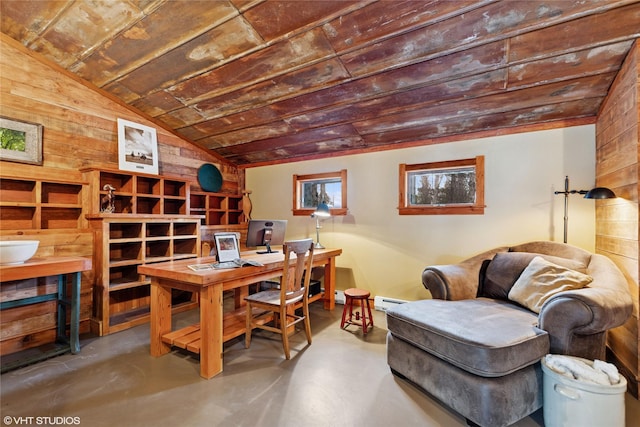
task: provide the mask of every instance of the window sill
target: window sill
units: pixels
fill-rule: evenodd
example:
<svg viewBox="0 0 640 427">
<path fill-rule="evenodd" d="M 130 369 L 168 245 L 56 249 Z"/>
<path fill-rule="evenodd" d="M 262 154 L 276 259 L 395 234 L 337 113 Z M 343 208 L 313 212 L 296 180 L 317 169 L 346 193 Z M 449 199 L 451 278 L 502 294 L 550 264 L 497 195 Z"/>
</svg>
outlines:
<svg viewBox="0 0 640 427">
<path fill-rule="evenodd" d="M 472 215 L 480 215 L 484 214 L 484 206 L 439 206 L 435 207 L 402 207 L 398 208 L 400 215 Z"/>
</svg>

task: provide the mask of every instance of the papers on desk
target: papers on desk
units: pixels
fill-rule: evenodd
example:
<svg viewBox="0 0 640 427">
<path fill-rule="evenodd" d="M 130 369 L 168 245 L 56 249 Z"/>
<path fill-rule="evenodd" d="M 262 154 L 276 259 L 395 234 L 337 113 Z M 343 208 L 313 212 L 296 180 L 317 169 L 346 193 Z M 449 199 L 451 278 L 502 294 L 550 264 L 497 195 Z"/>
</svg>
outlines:
<svg viewBox="0 0 640 427">
<path fill-rule="evenodd" d="M 239 268 L 245 266 L 263 266 L 263 264 L 257 261 L 245 259 L 238 258 L 231 261 L 222 262 L 210 264 L 200 264 L 188 265 L 189 268 L 195 271 L 204 271 L 209 270 L 220 269 Z"/>
<path fill-rule="evenodd" d="M 193 265 L 188 265 L 188 269 L 189 268 L 194 271 L 201 271 L 212 270 L 214 269 L 213 264 L 195 264 Z"/>
</svg>

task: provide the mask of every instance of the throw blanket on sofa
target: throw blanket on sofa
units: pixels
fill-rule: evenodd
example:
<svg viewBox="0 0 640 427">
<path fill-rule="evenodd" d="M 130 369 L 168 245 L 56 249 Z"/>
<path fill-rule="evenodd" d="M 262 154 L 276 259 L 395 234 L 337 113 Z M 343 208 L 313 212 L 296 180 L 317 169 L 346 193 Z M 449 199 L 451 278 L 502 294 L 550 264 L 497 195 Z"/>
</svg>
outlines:
<svg viewBox="0 0 640 427">
<path fill-rule="evenodd" d="M 549 354 L 545 356 L 546 365 L 555 372 L 567 377 L 582 381 L 603 385 L 614 385 L 620 383 L 620 376 L 615 365 L 599 360 L 592 362 L 584 361 L 575 357 Z"/>
</svg>

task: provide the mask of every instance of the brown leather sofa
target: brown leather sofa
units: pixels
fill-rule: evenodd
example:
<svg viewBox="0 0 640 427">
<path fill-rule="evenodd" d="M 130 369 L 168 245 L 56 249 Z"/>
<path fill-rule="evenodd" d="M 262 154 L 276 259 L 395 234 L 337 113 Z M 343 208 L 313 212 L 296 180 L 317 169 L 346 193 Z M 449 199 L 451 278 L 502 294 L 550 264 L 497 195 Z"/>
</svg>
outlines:
<svg viewBox="0 0 640 427">
<path fill-rule="evenodd" d="M 387 312 L 387 361 L 393 373 L 414 383 L 466 418 L 469 424 L 490 427 L 508 426 L 543 407 L 541 359 L 547 353 L 572 355 L 589 359 L 604 359 L 607 330 L 623 324 L 632 312 L 632 301 L 626 279 L 610 259 L 566 244 L 551 242 L 531 242 L 515 246 L 495 248 L 455 265 L 426 267 L 422 275 L 423 284 L 433 298 L 398 305 Z M 582 288 L 562 291 L 548 297 L 536 313 L 509 298 L 511 289 L 537 256 L 548 262 L 588 276 L 592 281 Z"/>
</svg>

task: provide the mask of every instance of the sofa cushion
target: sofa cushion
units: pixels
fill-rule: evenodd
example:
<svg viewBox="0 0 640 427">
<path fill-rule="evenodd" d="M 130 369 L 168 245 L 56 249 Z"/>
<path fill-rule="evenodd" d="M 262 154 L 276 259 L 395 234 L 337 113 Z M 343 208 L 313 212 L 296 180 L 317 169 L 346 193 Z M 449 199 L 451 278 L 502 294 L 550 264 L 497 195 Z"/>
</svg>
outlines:
<svg viewBox="0 0 640 427">
<path fill-rule="evenodd" d="M 497 299 L 508 300 L 509 291 L 525 269 L 536 256 L 540 256 L 549 261 L 558 265 L 577 271 L 586 272 L 586 266 L 579 261 L 542 254 L 525 252 L 501 252 L 496 254 L 492 260 L 481 270 L 481 276 L 477 296 Z"/>
<path fill-rule="evenodd" d="M 564 291 L 583 288 L 593 281 L 591 276 L 557 265 L 537 256 L 530 263 L 524 270 L 511 289 L 508 295 L 509 299 L 518 303 L 539 314 L 541 307 L 549 298 L 558 293 Z"/>
<path fill-rule="evenodd" d="M 536 327 L 538 317 L 533 313 L 510 302 L 483 298 L 468 300 L 452 301 L 431 299 L 410 302 L 396 306 L 386 312 L 388 329 L 390 333 L 466 371 L 485 377 L 496 377 L 505 375 L 538 362 L 549 350 L 548 333 Z"/>
</svg>

